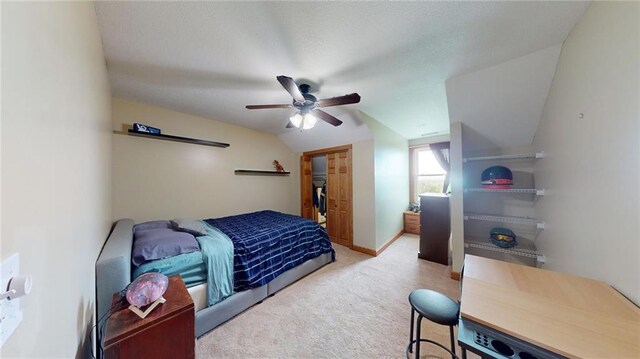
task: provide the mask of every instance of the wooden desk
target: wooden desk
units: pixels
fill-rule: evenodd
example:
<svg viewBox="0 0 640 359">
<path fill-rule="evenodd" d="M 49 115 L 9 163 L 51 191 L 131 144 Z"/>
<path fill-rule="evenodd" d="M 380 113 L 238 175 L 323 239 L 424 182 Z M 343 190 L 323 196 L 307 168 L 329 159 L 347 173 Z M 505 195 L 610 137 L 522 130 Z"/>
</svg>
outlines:
<svg viewBox="0 0 640 359">
<path fill-rule="evenodd" d="M 582 277 L 467 255 L 465 261 L 461 301 L 461 317 L 547 350 L 555 354 L 567 357 L 616 357 L 640 357 L 640 309 L 606 283 Z"/>
<path fill-rule="evenodd" d="M 107 322 L 104 340 L 104 358 L 195 358 L 195 346 L 194 305 L 192 299 L 188 293 L 184 283 L 178 274 L 169 278 L 169 284 L 164 296 L 166 302 L 155 308 L 146 318 L 142 319 L 128 309 L 128 305 L 126 301 L 117 308 Z M 113 299 L 114 304 L 119 302 L 119 294 L 115 293 Z"/>
</svg>

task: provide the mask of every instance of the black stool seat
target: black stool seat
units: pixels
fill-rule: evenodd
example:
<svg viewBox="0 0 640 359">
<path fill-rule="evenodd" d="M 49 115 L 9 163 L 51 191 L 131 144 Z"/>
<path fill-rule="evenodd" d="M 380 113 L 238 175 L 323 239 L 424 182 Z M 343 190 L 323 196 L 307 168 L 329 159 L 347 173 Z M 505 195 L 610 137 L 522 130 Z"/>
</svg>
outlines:
<svg viewBox="0 0 640 359">
<path fill-rule="evenodd" d="M 459 304 L 450 298 L 438 292 L 426 289 L 417 289 L 412 291 L 409 297 L 409 301 L 412 307 L 421 315 L 431 321 L 441 325 L 454 326 L 458 324 Z"/>
<path fill-rule="evenodd" d="M 443 346 L 430 340 L 421 338 L 421 322 L 424 317 L 437 324 L 449 326 L 451 345 L 451 351 L 452 359 L 456 359 L 454 333 L 453 327 L 457 325 L 460 305 L 459 303 L 438 292 L 426 289 L 416 289 L 409 294 L 409 301 L 412 308 L 411 315 L 411 319 L 410 340 L 407 349 L 407 358 L 412 351 L 414 343 L 416 348 L 415 355 L 416 359 L 420 358 L 420 342 L 427 342 L 444 348 Z M 414 317 L 416 311 L 418 314 L 418 318 L 416 324 L 417 337 L 414 341 Z M 466 358 L 465 352 L 463 349 L 463 358 Z"/>
</svg>

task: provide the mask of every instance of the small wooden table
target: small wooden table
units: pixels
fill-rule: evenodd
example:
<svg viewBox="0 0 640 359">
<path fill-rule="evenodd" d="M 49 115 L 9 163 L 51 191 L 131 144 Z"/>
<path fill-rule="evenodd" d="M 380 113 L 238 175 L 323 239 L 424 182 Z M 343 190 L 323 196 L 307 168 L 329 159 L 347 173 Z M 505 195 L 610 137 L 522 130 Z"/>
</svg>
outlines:
<svg viewBox="0 0 640 359">
<path fill-rule="evenodd" d="M 128 304 L 126 300 L 116 308 L 106 324 L 104 339 L 104 358 L 195 358 L 195 346 L 194 305 L 184 283 L 178 274 L 169 278 L 169 284 L 167 290 L 163 296 L 167 302 L 156 307 L 146 318 L 142 319 L 128 309 Z M 117 304 L 120 300 L 119 292 L 113 295 L 113 305 Z"/>
<path fill-rule="evenodd" d="M 420 234 L 420 213 L 411 211 L 405 211 L 403 215 L 404 225 L 404 233 Z"/>
<path fill-rule="evenodd" d="M 604 357 L 619 358 L 640 356 L 640 309 L 610 286 L 604 282 L 557 272 L 508 263 L 475 256 L 467 255 L 465 259 L 461 303 L 461 325 L 459 333 L 459 342 L 462 347 L 486 356 L 500 357 L 484 350 L 477 345 L 484 337 L 467 329 L 472 325 L 495 334 L 515 339 L 542 349 L 553 356 L 573 357 Z"/>
</svg>

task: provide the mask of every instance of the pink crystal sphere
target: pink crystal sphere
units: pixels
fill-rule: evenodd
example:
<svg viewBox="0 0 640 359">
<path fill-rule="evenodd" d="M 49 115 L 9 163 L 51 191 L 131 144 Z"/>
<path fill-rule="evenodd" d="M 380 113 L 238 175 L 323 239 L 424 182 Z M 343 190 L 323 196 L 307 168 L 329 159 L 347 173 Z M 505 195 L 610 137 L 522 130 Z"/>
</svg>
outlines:
<svg viewBox="0 0 640 359">
<path fill-rule="evenodd" d="M 126 294 L 126 298 L 129 303 L 137 307 L 145 306 L 152 303 L 164 294 L 168 286 L 168 277 L 160 273 L 145 273 L 136 278 L 129 286 Z"/>
</svg>

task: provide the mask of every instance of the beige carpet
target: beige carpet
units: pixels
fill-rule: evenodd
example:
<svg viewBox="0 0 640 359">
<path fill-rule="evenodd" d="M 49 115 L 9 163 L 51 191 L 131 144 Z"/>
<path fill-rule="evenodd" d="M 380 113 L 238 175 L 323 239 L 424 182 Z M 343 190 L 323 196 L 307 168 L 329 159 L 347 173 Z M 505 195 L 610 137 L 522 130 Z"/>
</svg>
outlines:
<svg viewBox="0 0 640 359">
<path fill-rule="evenodd" d="M 417 259 L 419 237 L 415 235 L 404 235 L 379 256 L 374 258 L 334 244 L 337 261 L 326 266 L 268 298 L 262 303 L 251 308 L 199 339 L 196 346 L 196 358 L 403 358 L 409 336 L 410 308 L 407 297 L 415 288 L 427 288 L 439 291 L 455 299 L 459 299 L 459 282 L 450 279 L 450 268 L 445 266 Z M 422 334 L 449 347 L 449 328 L 423 320 Z M 447 357 L 443 351 L 432 346 L 423 347 L 424 357 Z"/>
</svg>

